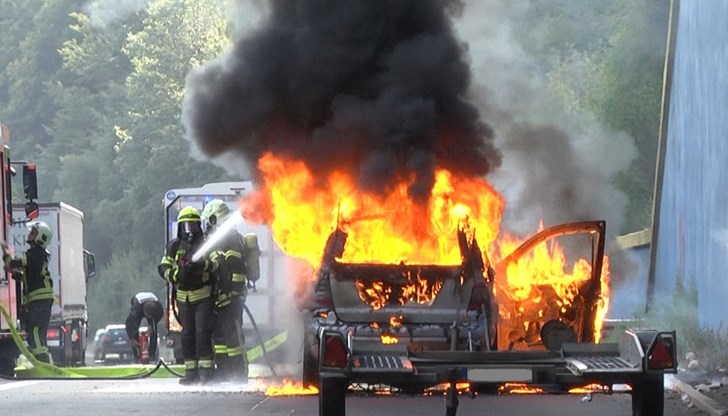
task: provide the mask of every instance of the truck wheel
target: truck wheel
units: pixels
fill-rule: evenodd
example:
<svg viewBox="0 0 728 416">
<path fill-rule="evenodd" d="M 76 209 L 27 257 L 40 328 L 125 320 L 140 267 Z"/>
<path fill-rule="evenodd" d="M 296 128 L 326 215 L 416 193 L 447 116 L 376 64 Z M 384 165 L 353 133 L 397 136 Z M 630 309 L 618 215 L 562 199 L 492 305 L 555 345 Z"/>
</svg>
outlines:
<svg viewBox="0 0 728 416">
<path fill-rule="evenodd" d="M 349 384 L 348 380 L 345 376 L 337 374 L 323 374 L 320 376 L 319 407 L 319 416 L 341 416 L 345 415 L 345 398 L 347 389 Z"/>
<path fill-rule="evenodd" d="M 664 379 L 661 374 L 658 379 L 653 377 L 635 380 L 632 384 L 632 412 L 633 416 L 663 416 L 664 410 Z"/>
<path fill-rule="evenodd" d="M 4 356 L 0 356 L 0 375 L 8 377 L 13 377 L 14 375 L 15 362 L 12 358 Z"/>
</svg>

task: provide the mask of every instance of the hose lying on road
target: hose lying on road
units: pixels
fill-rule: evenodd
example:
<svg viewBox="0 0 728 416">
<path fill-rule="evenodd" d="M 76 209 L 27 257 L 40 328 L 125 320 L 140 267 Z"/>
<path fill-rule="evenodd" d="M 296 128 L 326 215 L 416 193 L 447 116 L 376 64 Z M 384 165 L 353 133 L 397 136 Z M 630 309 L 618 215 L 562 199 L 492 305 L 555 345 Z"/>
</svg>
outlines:
<svg viewBox="0 0 728 416">
<path fill-rule="evenodd" d="M 75 370 L 61 368 L 51 364 L 40 361 L 29 351 L 17 329 L 13 324 L 13 320 L 5 307 L 0 303 L 0 311 L 8 324 L 14 341 L 22 354 L 29 360 L 33 367 L 30 369 L 24 369 L 21 373 L 26 373 L 26 377 L 13 377 L 0 374 L 0 378 L 7 380 L 15 380 L 38 379 L 44 380 L 65 379 L 102 380 L 115 379 L 138 379 L 145 378 L 150 376 L 163 367 L 173 375 L 179 377 L 184 377 L 184 375 L 177 372 L 170 367 L 164 360 L 160 358 L 156 365 L 151 369 L 146 366 L 121 369 L 127 370 L 127 374 L 121 374 L 113 376 L 93 376 L 85 375 L 81 369 Z"/>
</svg>

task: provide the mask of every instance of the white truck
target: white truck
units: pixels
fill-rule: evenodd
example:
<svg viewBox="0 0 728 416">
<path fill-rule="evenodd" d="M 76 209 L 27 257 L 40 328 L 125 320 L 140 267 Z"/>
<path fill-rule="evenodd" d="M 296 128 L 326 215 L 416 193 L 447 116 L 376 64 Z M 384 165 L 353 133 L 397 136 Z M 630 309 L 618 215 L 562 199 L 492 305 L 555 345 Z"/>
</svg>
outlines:
<svg viewBox="0 0 728 416">
<path fill-rule="evenodd" d="M 48 346 L 55 364 L 69 366 L 84 365 L 87 342 L 87 331 L 88 315 L 86 299 L 87 279 L 95 275 L 94 255 L 83 248 L 83 226 L 84 214 L 79 210 L 62 202 L 39 204 L 39 216 L 33 220 L 45 221 L 55 233 L 48 249 L 50 256 L 50 272 L 52 277 L 55 297 L 51 313 L 51 319 L 47 334 Z M 28 247 L 26 242 L 28 230 L 24 222 L 14 220 L 10 230 L 10 240 L 16 253 L 24 252 Z M 23 207 L 13 207 L 14 217 L 24 217 Z"/>
</svg>

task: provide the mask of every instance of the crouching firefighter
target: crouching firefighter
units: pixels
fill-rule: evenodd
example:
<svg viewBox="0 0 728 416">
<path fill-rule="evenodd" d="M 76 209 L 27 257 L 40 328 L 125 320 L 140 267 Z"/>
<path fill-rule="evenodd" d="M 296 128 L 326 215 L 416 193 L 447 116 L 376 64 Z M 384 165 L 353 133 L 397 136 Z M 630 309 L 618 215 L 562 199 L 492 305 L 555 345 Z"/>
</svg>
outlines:
<svg viewBox="0 0 728 416">
<path fill-rule="evenodd" d="M 135 360 L 144 363 L 143 356 L 139 339 L 139 331 L 142 319 L 145 318 L 148 325 L 149 335 L 149 342 L 148 347 L 149 359 L 154 360 L 157 358 L 157 350 L 158 324 L 164 316 L 164 309 L 157 296 L 150 292 L 140 292 L 131 298 L 131 307 L 125 323 L 126 332 L 132 344 L 132 350 Z"/>
<path fill-rule="evenodd" d="M 202 245 L 204 241 L 199 211 L 192 206 L 182 208 L 178 216 L 177 237 L 168 243 L 165 254 L 158 268 L 159 274 L 172 285 L 176 294 L 174 299 L 176 303 L 182 327 L 182 350 L 185 368 L 185 376 L 179 384 L 206 383 L 212 380 L 214 373 L 212 334 L 215 317 L 212 294 L 213 280 L 213 273 L 217 268 L 217 263 L 205 254 L 193 262 L 193 256 Z"/>
<path fill-rule="evenodd" d="M 51 364 L 52 360 L 47 345 L 47 334 L 54 297 L 53 284 L 48 267 L 50 254 L 47 248 L 53 236 L 53 232 L 45 222 L 37 221 L 28 224 L 29 233 L 26 241 L 29 246 L 27 251 L 14 258 L 10 253 L 6 244 L 2 245 L 4 265 L 6 271 L 13 270 L 13 279 L 21 278 L 22 288 L 22 312 L 21 323 L 28 335 L 29 351 L 40 361 Z"/>
<path fill-rule="evenodd" d="M 257 281 L 259 277 L 259 252 L 256 234 L 247 234 L 244 238 L 233 228 L 222 230 L 219 225 L 226 221 L 230 214 L 229 208 L 221 199 L 214 199 L 205 206 L 202 214 L 207 223 L 206 233 L 208 237 L 217 232 L 225 233 L 213 249 L 212 257 L 219 265 L 217 273 L 215 297 L 215 306 L 217 313 L 217 319 L 213 336 L 217 369 L 216 377 L 227 381 L 246 382 L 248 377 L 248 365 L 242 328 L 242 319 L 243 307 L 247 294 L 247 286 L 249 282 Z"/>
</svg>

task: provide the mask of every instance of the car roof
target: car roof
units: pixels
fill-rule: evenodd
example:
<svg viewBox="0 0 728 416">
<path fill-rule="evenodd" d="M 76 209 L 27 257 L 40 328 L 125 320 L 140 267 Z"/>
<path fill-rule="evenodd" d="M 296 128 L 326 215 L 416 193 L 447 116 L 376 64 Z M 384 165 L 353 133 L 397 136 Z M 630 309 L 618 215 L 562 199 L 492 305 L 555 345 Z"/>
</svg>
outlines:
<svg viewBox="0 0 728 416">
<path fill-rule="evenodd" d="M 116 329 L 125 329 L 125 325 L 123 324 L 110 324 L 105 327 L 105 330 Z"/>
</svg>

